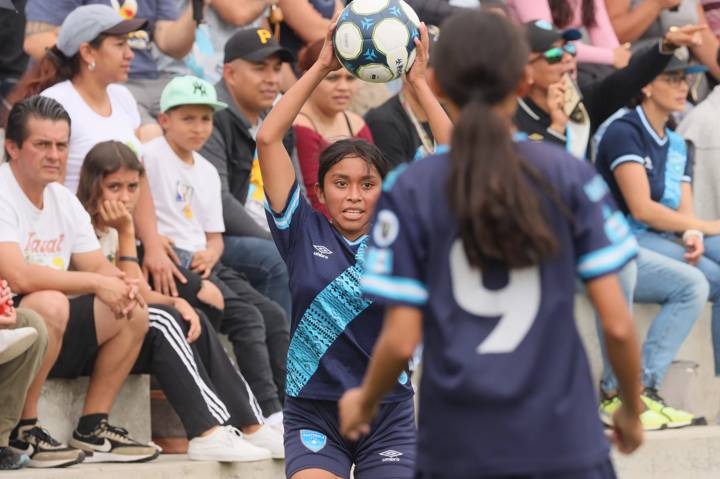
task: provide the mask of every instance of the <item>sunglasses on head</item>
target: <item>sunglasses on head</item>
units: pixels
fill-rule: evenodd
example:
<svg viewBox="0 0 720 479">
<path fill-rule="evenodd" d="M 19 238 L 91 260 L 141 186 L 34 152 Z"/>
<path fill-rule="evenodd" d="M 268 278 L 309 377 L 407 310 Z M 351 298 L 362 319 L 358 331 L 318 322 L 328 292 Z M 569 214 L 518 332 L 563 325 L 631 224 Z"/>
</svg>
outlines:
<svg viewBox="0 0 720 479">
<path fill-rule="evenodd" d="M 562 59 L 565 53 L 567 53 L 575 58 L 577 51 L 576 45 L 568 43 L 560 47 L 556 47 L 549 49 L 542 53 L 540 58 L 544 58 L 550 65 L 559 63 Z"/>
</svg>

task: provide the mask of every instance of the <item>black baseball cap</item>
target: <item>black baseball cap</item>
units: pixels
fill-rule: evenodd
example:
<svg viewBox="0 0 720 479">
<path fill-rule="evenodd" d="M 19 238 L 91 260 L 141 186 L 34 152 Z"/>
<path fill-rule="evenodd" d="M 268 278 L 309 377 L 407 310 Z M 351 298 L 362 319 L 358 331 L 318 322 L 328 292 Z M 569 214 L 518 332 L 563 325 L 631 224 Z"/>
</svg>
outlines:
<svg viewBox="0 0 720 479">
<path fill-rule="evenodd" d="M 275 39 L 269 30 L 262 28 L 255 29 L 246 29 L 240 30 L 230 37 L 226 43 L 224 49 L 224 63 L 229 63 L 237 59 L 241 59 L 252 62 L 261 62 L 272 55 L 277 54 L 282 62 L 293 62 L 294 58 L 291 52 L 287 49 L 281 46 Z"/>
<path fill-rule="evenodd" d="M 532 52 L 544 52 L 550 49 L 555 42 L 561 39 L 567 41 L 575 41 L 581 39 L 582 35 L 580 31 L 576 29 L 559 30 L 550 23 L 544 20 L 534 20 L 525 23 L 526 33 L 526 37 Z"/>
</svg>

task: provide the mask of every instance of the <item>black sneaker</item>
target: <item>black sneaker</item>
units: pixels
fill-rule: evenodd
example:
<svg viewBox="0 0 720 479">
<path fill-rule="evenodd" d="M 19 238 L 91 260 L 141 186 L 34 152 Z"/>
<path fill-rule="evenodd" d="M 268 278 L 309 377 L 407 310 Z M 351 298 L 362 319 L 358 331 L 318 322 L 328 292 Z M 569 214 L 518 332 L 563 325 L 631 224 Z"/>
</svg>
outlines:
<svg viewBox="0 0 720 479">
<path fill-rule="evenodd" d="M 158 449 L 150 445 L 143 444 L 129 437 L 128 431 L 122 428 L 110 425 L 104 418 L 90 434 L 82 434 L 76 429 L 73 433 L 73 437 L 70 441 L 70 445 L 91 454 L 85 462 L 143 462 L 150 461 L 158 457 L 159 453 Z"/>
<path fill-rule="evenodd" d="M 0 470 L 15 470 L 23 468 L 29 461 L 28 456 L 15 453 L 11 448 L 7 447 L 0 447 Z"/>
<path fill-rule="evenodd" d="M 17 454 L 29 457 L 28 467 L 41 468 L 54 468 L 65 467 L 83 462 L 85 458 L 85 454 L 80 450 L 61 443 L 52 437 L 49 432 L 37 425 L 30 425 L 19 428 L 17 437 L 10 439 L 10 448 Z"/>
</svg>

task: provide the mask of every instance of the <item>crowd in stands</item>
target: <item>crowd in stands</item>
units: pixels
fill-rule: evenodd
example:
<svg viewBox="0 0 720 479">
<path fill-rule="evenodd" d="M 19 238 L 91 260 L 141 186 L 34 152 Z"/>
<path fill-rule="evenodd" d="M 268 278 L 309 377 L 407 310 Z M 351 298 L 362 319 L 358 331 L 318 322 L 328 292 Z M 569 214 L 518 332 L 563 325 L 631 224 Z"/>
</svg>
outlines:
<svg viewBox="0 0 720 479">
<path fill-rule="evenodd" d="M 0 469 L 67 466 L 85 461 L 150 461 L 160 454 L 156 445 L 138 442 L 122 427 L 107 422 L 111 407 L 129 373 L 153 373 L 186 428 L 190 459 L 231 461 L 283 458 L 283 407 L 292 310 L 286 262 L 273 241 L 267 215 L 264 184 L 255 143 L 264 120 L 283 93 L 318 61 L 327 29 L 344 0 L 205 0 L 201 24 L 189 0 L 12 0 L 12 8 L 0 8 L 0 116 L 5 133 L 4 160 L 0 172 Z M 582 161 L 594 162 L 601 177 L 591 195 L 610 190 L 640 244 L 640 255 L 619 274 L 627 300 L 661 305 L 643 347 L 644 427 L 655 430 L 693 424 L 693 414 L 667 406 L 657 392 L 670 365 L 708 300 L 712 303 L 712 333 L 716 375 L 720 375 L 720 180 L 719 63 L 720 9 L 717 2 L 694 0 L 407 0 L 426 23 L 438 25 L 459 8 L 489 8 L 514 20 L 525 31 L 530 50 L 527 86 L 516 106 L 515 125 L 525 140 L 555 143 Z M 319 155 L 339 139 L 357 138 L 376 145 L 392 168 L 430 154 L 445 144 L 449 134 L 439 136 L 409 77 L 388 85 L 386 99 L 360 115 L 352 110 L 354 96 L 366 86 L 343 68 L 328 74 L 306 100 L 282 140 L 301 193 L 315 209 L 330 218 L 318 186 Z M 84 407 L 69 445 L 59 442 L 43 425 L 36 406 L 46 379 L 91 376 Z M 606 362 L 601 384 L 601 412 L 608 417 L 618 408 L 617 382 Z M 218 334 L 229 336 L 237 368 L 221 346 Z"/>
</svg>

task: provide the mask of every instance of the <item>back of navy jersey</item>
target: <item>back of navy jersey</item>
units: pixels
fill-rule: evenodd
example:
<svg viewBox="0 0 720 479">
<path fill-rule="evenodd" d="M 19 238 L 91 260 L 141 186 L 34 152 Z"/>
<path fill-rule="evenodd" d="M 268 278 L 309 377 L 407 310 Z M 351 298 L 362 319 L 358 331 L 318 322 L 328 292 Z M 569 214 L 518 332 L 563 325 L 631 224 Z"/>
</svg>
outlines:
<svg viewBox="0 0 720 479">
<path fill-rule="evenodd" d="M 362 274 L 367 243 L 367 234 L 354 241 L 348 241 L 334 228 L 322 214 L 314 210 L 301 195 L 299 186 L 294 183 L 283 211 L 277 214 L 268 209 L 267 215 L 273 237 L 280 253 L 288 268 L 292 301 L 291 335 L 287 363 L 286 392 L 288 396 L 309 399 L 337 401 L 346 390 L 361 385 L 371 353 L 382 326 L 384 308 L 363 297 L 359 282 Z M 401 400 L 412 396 L 412 388 L 407 372 L 399 377 L 397 389 L 387 398 L 388 402 Z"/>
<path fill-rule="evenodd" d="M 445 196 L 450 156 L 431 156 L 388 176 L 372 230 L 363 285 L 366 296 L 386 305 L 409 305 L 423 309 L 424 349 L 420 410 L 418 468 L 428 474 L 441 473 L 449 477 L 514 474 L 560 471 L 591 466 L 607 460 L 609 449 L 598 417 L 596 400 L 587 359 L 573 319 L 576 275 L 587 281 L 617 271 L 636 255 L 637 245 L 622 214 L 617 211 L 605 183 L 591 167 L 552 145 L 532 142 L 516 143 L 520 155 L 533 165 L 552 188 L 565 208 L 558 207 L 546 193 L 541 195 L 547 218 L 560 244 L 558 254 L 535 267 L 509 271 L 500 265 L 482 272 L 469 266 L 454 217 Z"/>
</svg>

